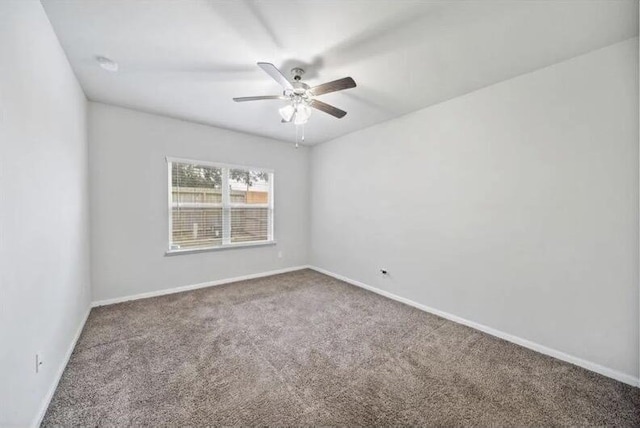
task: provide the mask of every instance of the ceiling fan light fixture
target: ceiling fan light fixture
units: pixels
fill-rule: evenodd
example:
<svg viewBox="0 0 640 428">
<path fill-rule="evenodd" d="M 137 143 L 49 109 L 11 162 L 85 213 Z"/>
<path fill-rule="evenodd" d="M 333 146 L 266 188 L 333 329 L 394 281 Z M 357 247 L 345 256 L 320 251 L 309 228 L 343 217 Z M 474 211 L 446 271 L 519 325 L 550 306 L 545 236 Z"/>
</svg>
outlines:
<svg viewBox="0 0 640 428">
<path fill-rule="evenodd" d="M 289 122 L 292 120 L 294 113 L 295 115 L 296 109 L 290 104 L 279 109 L 279 112 L 281 116 L 284 121 Z"/>
<path fill-rule="evenodd" d="M 294 122 L 297 126 L 307 123 L 313 108 L 339 119 L 344 117 L 347 112 L 316 99 L 316 96 L 356 87 L 356 83 L 351 77 L 347 77 L 311 87 L 300 80 L 304 70 L 297 68 L 292 69 L 294 83 L 290 81 L 287 77 L 271 63 L 258 62 L 258 66 L 261 68 L 283 88 L 282 95 L 274 95 L 243 97 L 232 98 L 236 102 L 267 100 L 287 100 L 291 103 L 279 109 L 283 124 Z"/>
</svg>

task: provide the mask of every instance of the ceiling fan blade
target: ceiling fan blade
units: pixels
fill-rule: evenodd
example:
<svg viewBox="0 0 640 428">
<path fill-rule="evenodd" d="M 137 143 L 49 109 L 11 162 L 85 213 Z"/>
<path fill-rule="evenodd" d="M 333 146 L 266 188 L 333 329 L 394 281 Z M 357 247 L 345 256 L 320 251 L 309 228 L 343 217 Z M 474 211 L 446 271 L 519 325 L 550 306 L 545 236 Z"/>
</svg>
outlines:
<svg viewBox="0 0 640 428">
<path fill-rule="evenodd" d="M 294 89 L 291 83 L 273 64 L 264 62 L 259 62 L 256 64 L 260 67 L 285 89 Z"/>
<path fill-rule="evenodd" d="M 234 98 L 232 99 L 236 102 L 253 101 L 260 100 L 272 100 L 277 99 L 284 100 L 288 100 L 289 98 L 282 95 L 269 95 L 267 96 L 262 96 L 240 97 Z"/>
<path fill-rule="evenodd" d="M 337 118 L 341 118 L 345 116 L 347 112 L 337 108 L 333 106 L 318 100 L 313 99 L 309 104 L 312 107 L 331 115 Z"/>
<path fill-rule="evenodd" d="M 350 77 L 343 78 L 316 86 L 310 89 L 311 94 L 315 96 L 338 91 L 351 88 L 356 87 L 355 81 Z"/>
</svg>

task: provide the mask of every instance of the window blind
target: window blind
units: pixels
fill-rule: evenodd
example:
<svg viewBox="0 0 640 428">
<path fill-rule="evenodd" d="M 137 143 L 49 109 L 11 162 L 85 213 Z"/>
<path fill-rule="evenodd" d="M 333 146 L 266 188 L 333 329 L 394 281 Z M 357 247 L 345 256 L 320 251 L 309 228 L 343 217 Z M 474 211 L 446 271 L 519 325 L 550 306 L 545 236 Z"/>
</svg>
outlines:
<svg viewBox="0 0 640 428">
<path fill-rule="evenodd" d="M 170 235 L 169 250 L 202 249 L 273 241 L 273 172 L 247 167 L 231 167 L 187 161 L 169 161 L 170 183 Z"/>
</svg>

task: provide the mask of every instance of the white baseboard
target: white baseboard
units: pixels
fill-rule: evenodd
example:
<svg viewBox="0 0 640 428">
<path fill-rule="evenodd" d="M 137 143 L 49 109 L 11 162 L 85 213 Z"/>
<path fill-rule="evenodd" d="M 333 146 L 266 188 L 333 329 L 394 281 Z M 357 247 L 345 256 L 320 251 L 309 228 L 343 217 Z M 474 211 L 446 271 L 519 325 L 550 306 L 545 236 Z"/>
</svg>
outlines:
<svg viewBox="0 0 640 428">
<path fill-rule="evenodd" d="M 78 340 L 82 332 L 91 310 L 91 306 L 87 311 L 75 334 L 73 339 L 70 344 L 63 360 L 59 367 L 53 382 L 49 389 L 33 422 L 31 427 L 39 427 L 41 424 L 62 376 L 72 354 Z"/>
<path fill-rule="evenodd" d="M 428 306 L 415 302 L 411 300 L 360 282 L 315 266 L 310 266 L 309 268 L 353 285 L 360 287 L 378 294 L 452 321 L 475 329 L 535 351 L 581 367 L 619 381 L 633 386 L 640 387 L 640 379 L 618 371 L 565 353 L 528 340 L 492 328 Z"/>
<path fill-rule="evenodd" d="M 126 296 L 96 301 L 92 302 L 92 307 L 96 307 L 114 304 L 129 301 L 161 296 L 171 294 L 230 283 L 246 280 L 253 279 L 310 268 L 308 265 L 297 266 L 258 273 L 229 278 L 182 286 L 172 288 Z"/>
</svg>

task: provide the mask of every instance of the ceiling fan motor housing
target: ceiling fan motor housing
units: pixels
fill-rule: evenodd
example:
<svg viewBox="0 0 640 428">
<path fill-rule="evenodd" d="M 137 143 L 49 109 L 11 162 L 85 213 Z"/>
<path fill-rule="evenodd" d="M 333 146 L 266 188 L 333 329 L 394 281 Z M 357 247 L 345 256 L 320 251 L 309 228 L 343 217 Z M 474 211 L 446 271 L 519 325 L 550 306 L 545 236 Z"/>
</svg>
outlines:
<svg viewBox="0 0 640 428">
<path fill-rule="evenodd" d="M 302 75 L 304 75 L 305 71 L 302 69 L 298 67 L 296 67 L 291 69 L 291 73 L 295 81 L 299 81 L 302 79 Z"/>
<path fill-rule="evenodd" d="M 302 69 L 298 67 L 291 69 L 291 74 L 294 82 L 291 82 L 293 89 L 287 90 L 284 91 L 284 95 L 292 98 L 299 102 L 304 101 L 308 101 L 309 96 L 307 92 L 310 87 L 305 83 L 301 81 L 302 75 L 306 72 Z"/>
</svg>

